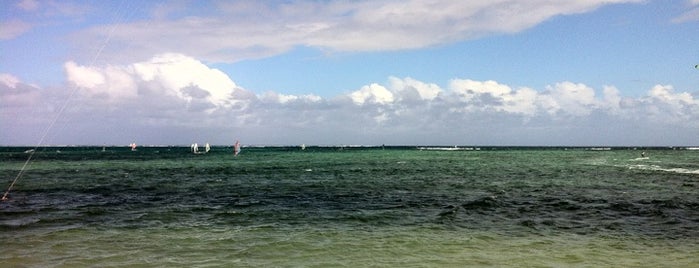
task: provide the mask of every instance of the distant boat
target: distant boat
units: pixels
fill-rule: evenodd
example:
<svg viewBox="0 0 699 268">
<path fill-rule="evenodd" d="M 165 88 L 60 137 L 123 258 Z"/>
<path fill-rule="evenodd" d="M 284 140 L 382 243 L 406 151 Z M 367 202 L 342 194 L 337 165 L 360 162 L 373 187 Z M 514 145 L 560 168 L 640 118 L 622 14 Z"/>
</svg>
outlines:
<svg viewBox="0 0 699 268">
<path fill-rule="evenodd" d="M 304 144 L 301 145 L 301 150 L 305 150 L 306 149 L 306 145 Z"/>
<path fill-rule="evenodd" d="M 206 143 L 205 148 L 206 149 L 202 152 L 203 151 L 199 151 L 199 147 L 197 143 L 193 143 L 190 147 L 192 153 L 197 154 L 205 154 L 209 152 L 210 151 L 210 147 L 209 143 Z"/>
<path fill-rule="evenodd" d="M 137 146 L 136 143 L 132 143 L 130 144 L 131 150 L 132 151 L 136 151 L 137 149 L 136 150 Z"/>
<path fill-rule="evenodd" d="M 238 140 L 237 139 L 234 145 L 234 156 L 237 156 L 240 152 L 240 144 Z"/>
</svg>

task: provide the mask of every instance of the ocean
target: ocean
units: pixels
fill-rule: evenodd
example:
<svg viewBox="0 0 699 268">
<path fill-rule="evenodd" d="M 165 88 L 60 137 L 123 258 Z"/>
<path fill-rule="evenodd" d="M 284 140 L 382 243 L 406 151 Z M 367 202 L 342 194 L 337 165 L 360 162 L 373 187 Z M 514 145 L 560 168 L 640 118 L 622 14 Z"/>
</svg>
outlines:
<svg viewBox="0 0 699 268">
<path fill-rule="evenodd" d="M 696 267 L 699 262 L 699 151 L 680 148 L 643 148 L 623 148 L 485 147 L 466 150 L 421 150 L 415 147 L 272 147 L 246 147 L 235 157 L 231 147 L 215 147 L 207 154 L 192 154 L 189 147 L 140 147 L 135 152 L 126 147 L 40 147 L 5 201 L 0 202 L 0 263 L 2 267 Z M 0 177 L 4 191 L 14 179 L 29 155 L 20 147 L 0 147 Z"/>
</svg>

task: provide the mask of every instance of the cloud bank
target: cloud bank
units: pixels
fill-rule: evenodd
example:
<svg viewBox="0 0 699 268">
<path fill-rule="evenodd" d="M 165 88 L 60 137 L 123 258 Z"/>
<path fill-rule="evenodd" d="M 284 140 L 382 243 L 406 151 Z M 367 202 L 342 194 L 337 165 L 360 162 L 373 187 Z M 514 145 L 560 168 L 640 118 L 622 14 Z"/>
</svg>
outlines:
<svg viewBox="0 0 699 268">
<path fill-rule="evenodd" d="M 332 51 L 383 51 L 421 48 L 467 40 L 485 36 L 520 32 L 557 16 L 585 13 L 606 5 L 642 1 L 636 0 L 575 0 L 561 1 L 545 0 L 527 1 L 505 0 L 457 1 L 443 0 L 385 0 L 381 1 L 294 1 L 284 2 L 250 1 L 196 2 L 191 5 L 214 5 L 209 8 L 196 8 L 184 6 L 164 8 L 160 6 L 154 9 L 151 20 L 126 21 L 89 28 L 73 36 L 77 45 L 87 46 L 80 50 L 92 51 L 95 40 L 110 40 L 110 44 L 103 53 L 103 58 L 122 61 L 140 59 L 165 51 L 182 53 L 210 62 L 234 62 L 243 59 L 266 57 L 283 53 L 297 46 L 307 46 Z M 187 9 L 193 15 L 179 16 L 178 9 Z M 121 17 L 130 17 L 127 9 Z"/>
<path fill-rule="evenodd" d="M 122 65 L 86 66 L 70 61 L 64 64 L 67 85 L 54 88 L 41 88 L 27 84 L 11 74 L 0 74 L 0 113 L 5 131 L 1 133 L 3 144 L 36 144 L 39 135 L 56 115 L 62 104 L 68 101 L 68 109 L 60 115 L 46 142 L 50 144 L 127 144 L 134 141 L 146 144 L 188 144 L 194 142 L 209 142 L 213 144 L 229 144 L 236 139 L 255 144 L 349 144 L 452 145 L 456 144 L 499 145 L 697 145 L 696 134 L 699 129 L 699 99 L 693 94 L 676 90 L 670 85 L 656 85 L 639 97 L 621 96 L 618 89 L 612 86 L 595 89 L 584 84 L 567 81 L 558 82 L 543 88 L 515 87 L 490 80 L 480 81 L 463 78 L 442 81 L 446 86 L 405 77 L 388 77 L 386 81 L 371 81 L 356 90 L 330 98 L 323 98 L 313 95 L 289 95 L 277 92 L 255 93 L 238 85 L 222 72 L 188 56 L 170 53 L 158 55 L 148 60 Z"/>
</svg>

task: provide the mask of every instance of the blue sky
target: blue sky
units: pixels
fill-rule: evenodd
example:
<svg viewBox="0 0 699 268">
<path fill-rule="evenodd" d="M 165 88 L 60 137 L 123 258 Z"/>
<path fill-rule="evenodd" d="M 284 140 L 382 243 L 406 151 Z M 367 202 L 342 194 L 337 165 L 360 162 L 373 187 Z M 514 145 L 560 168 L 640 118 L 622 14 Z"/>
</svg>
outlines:
<svg viewBox="0 0 699 268">
<path fill-rule="evenodd" d="M 544 1 L 129 1 L 23 1 L 0 2 L 0 113 L 3 126 L 0 145 L 68 144 L 187 144 L 195 142 L 228 145 L 238 138 L 246 144 L 289 144 L 506 145 L 571 145 L 688 146 L 699 145 L 699 71 L 693 67 L 699 63 L 699 1 Z"/>
</svg>

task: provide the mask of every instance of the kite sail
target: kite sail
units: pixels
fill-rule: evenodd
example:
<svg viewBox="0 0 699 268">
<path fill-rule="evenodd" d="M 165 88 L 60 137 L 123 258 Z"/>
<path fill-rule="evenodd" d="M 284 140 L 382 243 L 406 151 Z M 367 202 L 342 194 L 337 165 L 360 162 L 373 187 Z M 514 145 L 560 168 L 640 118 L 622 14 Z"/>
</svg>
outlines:
<svg viewBox="0 0 699 268">
<path fill-rule="evenodd" d="M 240 150 L 240 144 L 238 140 L 237 139 L 234 145 L 234 156 L 237 156 L 239 154 Z"/>
</svg>

